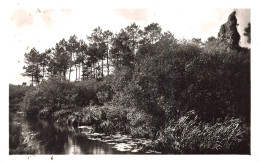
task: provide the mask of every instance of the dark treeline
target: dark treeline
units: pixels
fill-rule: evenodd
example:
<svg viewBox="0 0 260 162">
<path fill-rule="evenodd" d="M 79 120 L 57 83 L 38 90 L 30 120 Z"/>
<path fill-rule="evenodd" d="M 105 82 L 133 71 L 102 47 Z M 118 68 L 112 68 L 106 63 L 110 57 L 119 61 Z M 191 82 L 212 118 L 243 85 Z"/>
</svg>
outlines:
<svg viewBox="0 0 260 162">
<path fill-rule="evenodd" d="M 62 39 L 54 48 L 47 49 L 44 53 L 39 53 L 34 47 L 30 52 L 25 54 L 25 75 L 31 77 L 31 83 L 38 85 L 28 91 L 23 99 L 22 108 L 29 115 L 44 118 L 50 118 L 60 122 L 74 119 L 79 124 L 93 125 L 96 131 L 110 134 L 118 132 L 140 137 L 153 138 L 153 143 L 148 146 L 166 153 L 237 153 L 250 154 L 250 49 L 239 47 L 240 36 L 236 28 L 237 22 L 234 11 L 229 17 L 228 22 L 222 25 L 217 38 L 211 37 L 203 43 L 198 37 L 191 40 L 177 40 L 171 32 L 163 32 L 159 24 L 153 23 L 142 29 L 134 23 L 114 34 L 108 30 L 104 31 L 99 27 L 93 30 L 92 35 L 87 37 L 88 44 L 82 40 L 78 40 L 76 36 L 71 36 L 69 40 Z M 72 71 L 75 71 L 75 79 L 81 82 L 70 82 Z M 245 30 L 245 35 L 250 39 L 250 24 Z"/>
<path fill-rule="evenodd" d="M 136 52 L 139 46 L 147 44 L 149 40 L 152 44 L 162 36 L 160 26 L 154 23 L 147 26 L 143 31 L 134 23 L 114 35 L 110 30 L 103 31 L 100 27 L 95 28 L 90 36 L 87 36 L 87 40 L 88 44 L 83 41 L 85 40 L 78 40 L 76 35 L 71 36 L 68 40 L 63 39 L 56 43 L 55 47 L 47 49 L 42 54 L 33 47 L 29 53 L 25 53 L 25 60 L 26 66 L 24 66 L 25 71 L 22 75 L 31 77 L 31 85 L 38 85 L 43 80 L 55 76 L 59 76 L 63 80 L 71 80 L 71 74 L 74 70 L 76 80 L 82 80 L 103 78 L 105 75 L 109 75 L 113 69 L 125 66 L 129 67 L 133 70 L 134 66 L 134 59 L 136 59 Z"/>
</svg>

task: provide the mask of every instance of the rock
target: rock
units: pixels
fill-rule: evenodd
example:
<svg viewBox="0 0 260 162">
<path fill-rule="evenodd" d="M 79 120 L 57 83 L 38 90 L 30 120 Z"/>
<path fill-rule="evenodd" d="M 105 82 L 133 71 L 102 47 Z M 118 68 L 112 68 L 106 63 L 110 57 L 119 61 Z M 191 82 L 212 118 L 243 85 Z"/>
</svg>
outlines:
<svg viewBox="0 0 260 162">
<path fill-rule="evenodd" d="M 236 11 L 233 11 L 229 16 L 228 21 L 226 23 L 222 25 L 218 34 L 218 39 L 219 43 L 224 43 L 227 47 L 227 49 L 235 49 L 239 48 L 240 35 L 239 34 L 237 30 L 238 23 L 237 25 Z"/>
</svg>

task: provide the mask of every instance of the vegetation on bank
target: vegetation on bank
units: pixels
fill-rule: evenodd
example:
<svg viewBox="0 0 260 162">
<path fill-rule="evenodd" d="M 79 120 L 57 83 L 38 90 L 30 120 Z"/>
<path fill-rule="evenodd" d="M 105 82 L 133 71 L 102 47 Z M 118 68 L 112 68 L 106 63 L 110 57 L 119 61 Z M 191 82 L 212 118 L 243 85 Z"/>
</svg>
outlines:
<svg viewBox="0 0 260 162">
<path fill-rule="evenodd" d="M 38 135 L 33 132 L 29 130 L 31 129 L 27 126 L 16 121 L 14 121 L 10 120 L 9 127 L 9 153 L 10 155 L 17 154 L 35 154 L 39 148 L 39 144 L 37 143 L 35 139 L 37 136 Z M 12 118 L 12 116 L 9 117 Z"/>
<path fill-rule="evenodd" d="M 88 39 L 92 40 L 89 45 L 82 43 L 75 43 L 76 39 L 67 41 L 63 40 L 55 48 L 46 61 L 37 61 L 38 55 L 35 49 L 26 55 L 26 60 L 32 63 L 26 68 L 26 75 L 31 76 L 33 85 L 36 81 L 37 86 L 27 91 L 22 103 L 22 110 L 32 117 L 49 118 L 57 122 L 75 125 L 92 125 L 95 131 L 110 134 L 120 133 L 127 134 L 137 137 L 145 137 L 153 140 L 151 147 L 164 153 L 216 153 L 249 154 L 250 150 L 250 49 L 234 46 L 224 39 L 223 34 L 219 34 L 222 39 L 211 37 L 204 43 L 200 39 L 184 40 L 178 40 L 169 32 L 162 33 L 159 24 L 153 23 L 141 30 L 135 23 L 123 29 L 109 40 L 112 46 L 105 46 L 108 39 L 104 33 L 102 38 L 102 30 L 98 27 Z M 76 75 L 82 72 L 82 81 L 72 82 L 66 76 L 67 72 L 71 75 L 72 69 L 76 70 Z M 104 75 L 105 66 L 103 65 L 105 58 L 107 62 L 107 72 L 110 68 L 110 75 Z M 75 44 L 78 44 L 77 48 L 73 48 Z M 44 69 L 48 69 L 47 75 Z M 233 38 L 240 38 L 239 35 Z"/>
<path fill-rule="evenodd" d="M 26 91 L 28 91 L 30 87 L 29 87 L 25 85 L 15 85 L 9 84 L 9 110 L 12 111 L 16 111 L 20 109 L 21 105 L 20 105 L 23 100 L 23 98 L 25 95 Z"/>
</svg>

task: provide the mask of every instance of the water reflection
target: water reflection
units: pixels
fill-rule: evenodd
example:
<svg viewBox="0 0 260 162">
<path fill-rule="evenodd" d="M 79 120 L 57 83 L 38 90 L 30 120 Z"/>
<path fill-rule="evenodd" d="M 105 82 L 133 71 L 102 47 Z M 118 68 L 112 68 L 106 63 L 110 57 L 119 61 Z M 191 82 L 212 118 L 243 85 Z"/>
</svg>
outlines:
<svg viewBox="0 0 260 162">
<path fill-rule="evenodd" d="M 40 151 L 40 146 L 39 141 L 35 140 L 35 138 L 38 134 L 38 133 L 31 130 L 28 124 L 23 124 L 19 117 L 14 117 L 11 115 L 9 123 L 9 146 L 10 148 L 9 153 L 12 154 L 33 154 L 38 152 L 39 149 Z"/>
<path fill-rule="evenodd" d="M 128 154 L 132 152 L 121 152 L 116 150 L 112 148 L 112 146 L 100 141 L 91 140 L 87 138 L 85 134 L 81 133 L 79 129 L 76 129 L 72 127 L 62 126 L 56 123 L 54 125 L 52 122 L 45 120 L 30 119 L 26 119 L 22 116 L 16 115 L 10 115 L 10 119 L 9 126 L 10 127 L 9 134 L 9 139 L 10 154 Z M 26 138 L 28 141 L 24 142 Z"/>
</svg>

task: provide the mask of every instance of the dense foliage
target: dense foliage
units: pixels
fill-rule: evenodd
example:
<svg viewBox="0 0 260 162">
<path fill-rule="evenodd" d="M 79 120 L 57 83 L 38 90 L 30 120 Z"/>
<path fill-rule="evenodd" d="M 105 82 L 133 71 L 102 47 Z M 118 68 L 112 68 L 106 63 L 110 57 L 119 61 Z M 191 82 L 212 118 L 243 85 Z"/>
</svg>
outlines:
<svg viewBox="0 0 260 162">
<path fill-rule="evenodd" d="M 112 96 L 109 83 L 105 82 L 109 79 L 102 81 L 98 82 L 93 80 L 86 82 L 74 82 L 74 83 L 66 81 L 61 82 L 59 78 L 54 77 L 44 81 L 36 87 L 26 93 L 26 95 L 24 98 L 22 108 L 28 115 L 35 116 L 39 115 L 42 116 L 49 117 L 50 113 L 60 110 L 75 109 L 79 107 L 83 107 L 89 105 L 90 103 L 99 105 L 104 103 L 104 102 L 109 100 L 109 96 Z"/>
</svg>

